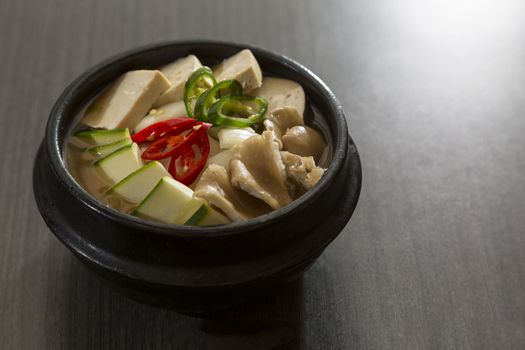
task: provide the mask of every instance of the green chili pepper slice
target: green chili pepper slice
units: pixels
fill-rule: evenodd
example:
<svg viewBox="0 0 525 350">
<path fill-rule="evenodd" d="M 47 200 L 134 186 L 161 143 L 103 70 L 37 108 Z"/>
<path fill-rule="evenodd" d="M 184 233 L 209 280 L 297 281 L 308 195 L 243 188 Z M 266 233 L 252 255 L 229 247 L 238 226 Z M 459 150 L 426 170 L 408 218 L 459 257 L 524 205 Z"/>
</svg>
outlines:
<svg viewBox="0 0 525 350">
<path fill-rule="evenodd" d="M 253 96 L 229 95 L 221 98 L 211 106 L 208 112 L 208 117 L 209 121 L 216 125 L 239 127 L 246 127 L 258 122 L 263 118 L 268 106 L 268 102 L 264 98 Z"/>
<path fill-rule="evenodd" d="M 209 67 L 204 66 L 198 69 L 190 75 L 188 79 L 185 84 L 184 91 L 184 101 L 188 117 L 193 118 L 193 104 L 197 99 L 200 95 L 213 86 L 217 83 L 212 71 Z"/>
<path fill-rule="evenodd" d="M 242 95 L 242 85 L 236 80 L 225 80 L 218 83 L 211 88 L 206 91 L 199 96 L 195 104 L 194 113 L 195 118 L 201 121 L 207 121 L 208 111 L 211 106 L 221 97 L 232 95 Z"/>
</svg>

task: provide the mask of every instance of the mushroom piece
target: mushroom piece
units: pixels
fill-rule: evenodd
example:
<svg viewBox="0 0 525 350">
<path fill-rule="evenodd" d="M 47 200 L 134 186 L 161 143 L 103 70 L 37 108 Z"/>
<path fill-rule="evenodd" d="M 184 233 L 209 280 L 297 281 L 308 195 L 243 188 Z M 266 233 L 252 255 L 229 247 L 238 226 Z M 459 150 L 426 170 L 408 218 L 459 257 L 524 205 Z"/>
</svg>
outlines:
<svg viewBox="0 0 525 350">
<path fill-rule="evenodd" d="M 281 139 L 282 137 L 282 133 L 280 129 L 276 124 L 275 122 L 269 119 L 265 119 L 263 123 L 266 131 L 270 133 L 273 141 L 277 144 L 279 150 L 282 150 L 283 146 Z"/>
<path fill-rule="evenodd" d="M 322 154 L 326 147 L 326 145 L 323 138 L 319 132 L 307 126 L 294 126 L 286 131 L 286 133 L 281 138 L 284 150 L 301 156 L 312 156 L 318 162 Z"/>
<path fill-rule="evenodd" d="M 289 191 L 294 199 L 300 196 L 317 184 L 317 183 L 321 178 L 325 171 L 326 170 L 317 166 L 312 156 L 304 157 L 284 151 L 279 153 L 285 166 L 285 170 L 288 177 L 288 180 L 286 184 Z"/>
<path fill-rule="evenodd" d="M 240 221 L 266 214 L 271 211 L 270 207 L 260 200 L 251 196 L 245 192 L 232 186 L 228 172 L 225 168 L 216 164 L 210 164 L 203 173 L 196 187 L 194 194 L 195 197 L 205 199 L 212 205 L 221 210 L 233 221 Z"/>
<path fill-rule="evenodd" d="M 285 170 L 277 144 L 273 140 L 271 132 L 265 131 L 260 135 L 252 136 L 239 145 L 230 161 L 231 181 L 234 186 L 265 202 L 273 209 L 278 209 L 288 204 L 293 201 L 288 192 L 285 184 L 286 180 L 286 175 Z"/>
<path fill-rule="evenodd" d="M 273 121 L 279 128 L 283 134 L 288 129 L 298 125 L 304 125 L 304 121 L 302 116 L 296 108 L 287 106 L 277 109 L 270 113 L 267 119 Z"/>
<path fill-rule="evenodd" d="M 271 132 L 274 140 L 278 145 L 280 150 L 283 148 L 283 144 L 281 140 L 282 136 L 286 133 L 287 129 L 300 125 L 304 125 L 303 117 L 299 113 L 296 108 L 290 107 L 284 107 L 275 110 L 269 114 L 267 118 L 264 122 L 265 129 Z"/>
</svg>

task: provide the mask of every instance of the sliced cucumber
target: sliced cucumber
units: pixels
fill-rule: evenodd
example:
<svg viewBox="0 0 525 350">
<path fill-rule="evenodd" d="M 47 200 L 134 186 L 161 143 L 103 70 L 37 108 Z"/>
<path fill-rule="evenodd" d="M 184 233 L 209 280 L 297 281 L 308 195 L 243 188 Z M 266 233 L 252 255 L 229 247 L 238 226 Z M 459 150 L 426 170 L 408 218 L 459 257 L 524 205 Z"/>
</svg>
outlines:
<svg viewBox="0 0 525 350">
<path fill-rule="evenodd" d="M 186 186 L 168 176 L 164 176 L 153 189 L 131 214 L 144 218 L 165 223 L 174 223 L 180 214 L 193 199 L 193 191 Z"/>
<path fill-rule="evenodd" d="M 93 159 L 99 159 L 104 157 L 125 146 L 130 145 L 132 142 L 130 136 L 119 141 L 104 145 L 89 148 L 86 150 Z"/>
<path fill-rule="evenodd" d="M 194 213 L 184 224 L 186 225 L 197 226 L 206 213 L 207 211 L 205 205 L 201 205 Z"/>
<path fill-rule="evenodd" d="M 200 199 L 192 197 L 186 204 L 185 206 L 174 219 L 173 223 L 178 224 L 189 224 L 187 223 L 195 214 L 206 202 L 202 199 Z"/>
<path fill-rule="evenodd" d="M 95 130 L 87 130 L 78 132 L 74 135 L 77 140 L 84 144 L 85 147 L 94 147 L 114 143 L 123 139 L 130 138 L 130 134 L 128 128 L 124 129 L 119 129 L 107 130 L 103 129 Z"/>
<path fill-rule="evenodd" d="M 207 226 L 227 224 L 232 222 L 226 217 L 206 204 L 202 204 L 194 213 L 185 223 L 186 225 Z"/>
<path fill-rule="evenodd" d="M 127 176 L 112 187 L 106 192 L 106 195 L 116 194 L 128 202 L 137 204 L 141 202 L 164 176 L 171 176 L 159 161 L 154 161 L 144 166 Z"/>
<path fill-rule="evenodd" d="M 97 161 L 93 164 L 103 175 L 109 181 L 113 184 L 118 182 L 130 174 L 143 166 L 143 163 L 140 156 L 140 151 L 138 145 L 133 142 L 132 144 L 125 146 Z"/>
</svg>

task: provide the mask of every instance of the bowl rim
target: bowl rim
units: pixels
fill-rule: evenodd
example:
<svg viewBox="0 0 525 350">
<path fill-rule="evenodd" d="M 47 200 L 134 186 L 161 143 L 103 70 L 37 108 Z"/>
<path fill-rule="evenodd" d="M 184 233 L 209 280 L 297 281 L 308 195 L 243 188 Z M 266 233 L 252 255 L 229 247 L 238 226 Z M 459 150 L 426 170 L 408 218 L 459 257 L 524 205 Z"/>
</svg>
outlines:
<svg viewBox="0 0 525 350">
<path fill-rule="evenodd" d="M 166 41 L 142 46 L 128 50 L 101 61 L 85 71 L 72 81 L 64 90 L 54 105 L 49 115 L 45 133 L 47 150 L 52 170 L 62 184 L 84 205 L 97 214 L 123 225 L 161 235 L 184 238 L 217 237 L 230 236 L 243 233 L 247 231 L 257 230 L 277 222 L 308 206 L 326 191 L 340 171 L 347 153 L 350 138 L 344 112 L 342 106 L 334 94 L 324 82 L 308 68 L 296 61 L 284 55 L 252 45 L 210 40 L 187 40 L 185 41 Z M 256 58 L 260 56 L 280 64 L 302 76 L 315 86 L 332 111 L 336 126 L 336 133 L 332 135 L 334 142 L 332 161 L 319 183 L 300 197 L 289 204 L 267 214 L 240 222 L 235 222 L 226 225 L 203 227 L 160 223 L 149 221 L 121 212 L 106 205 L 92 196 L 76 181 L 67 168 L 61 149 L 59 134 L 61 130 L 61 121 L 65 119 L 66 108 L 81 88 L 97 75 L 104 74 L 104 70 L 121 62 L 146 53 L 173 46 L 223 46 L 236 49 L 250 49 Z M 356 152 L 355 144 L 352 143 Z"/>
</svg>

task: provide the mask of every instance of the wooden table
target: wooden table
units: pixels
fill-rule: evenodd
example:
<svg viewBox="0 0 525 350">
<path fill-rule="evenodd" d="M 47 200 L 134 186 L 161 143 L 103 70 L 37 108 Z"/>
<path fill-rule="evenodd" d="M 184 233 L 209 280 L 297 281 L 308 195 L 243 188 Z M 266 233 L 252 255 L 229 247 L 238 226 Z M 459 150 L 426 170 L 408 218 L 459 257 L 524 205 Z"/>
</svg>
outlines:
<svg viewBox="0 0 525 350">
<path fill-rule="evenodd" d="M 525 349 L 525 12 L 523 1 L 498 1 L 422 2 L 405 0 L 396 2 L 295 0 L 287 1 L 141 1 L 1 0 L 0 5 L 0 133 L 3 146 L 0 157 L 0 348 L 7 349 L 377 349 Z M 50 232 L 38 213 L 32 196 L 31 174 L 33 161 L 52 104 L 69 82 L 91 65 L 118 52 L 151 42 L 195 38 L 219 39 L 257 45 L 286 54 L 311 68 L 331 87 L 346 109 L 350 130 L 359 148 L 363 163 L 364 184 L 360 203 L 350 223 L 301 281 L 261 300 L 206 321 L 135 303 L 110 290 L 80 264 Z"/>
</svg>

